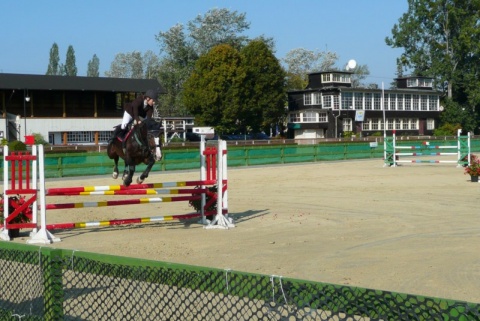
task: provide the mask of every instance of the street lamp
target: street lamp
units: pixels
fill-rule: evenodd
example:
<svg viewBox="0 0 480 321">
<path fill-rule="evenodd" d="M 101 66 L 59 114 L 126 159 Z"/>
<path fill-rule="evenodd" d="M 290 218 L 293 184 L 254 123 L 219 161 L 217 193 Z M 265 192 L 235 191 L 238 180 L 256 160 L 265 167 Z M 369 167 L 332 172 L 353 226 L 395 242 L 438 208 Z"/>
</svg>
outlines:
<svg viewBox="0 0 480 321">
<path fill-rule="evenodd" d="M 29 102 L 30 102 L 30 97 L 28 95 L 28 91 L 24 90 L 24 128 L 25 136 L 27 135 L 27 131 L 26 120 L 27 116 L 26 107 L 26 103 Z"/>
</svg>

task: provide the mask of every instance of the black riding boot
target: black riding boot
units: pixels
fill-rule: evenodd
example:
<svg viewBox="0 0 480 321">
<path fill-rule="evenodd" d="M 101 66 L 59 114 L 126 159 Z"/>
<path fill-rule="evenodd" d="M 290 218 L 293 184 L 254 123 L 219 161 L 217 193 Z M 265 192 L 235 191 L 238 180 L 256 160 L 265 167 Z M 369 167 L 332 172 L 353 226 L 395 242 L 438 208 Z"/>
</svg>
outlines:
<svg viewBox="0 0 480 321">
<path fill-rule="evenodd" d="M 117 138 L 122 131 L 120 127 L 116 127 L 113 133 L 112 134 L 112 135 L 108 142 L 110 144 L 114 142 L 115 138 Z"/>
<path fill-rule="evenodd" d="M 125 155 L 126 149 L 126 139 L 125 139 L 128 132 L 128 129 L 127 128 L 120 131 L 120 136 L 122 139 L 122 148 Z"/>
</svg>

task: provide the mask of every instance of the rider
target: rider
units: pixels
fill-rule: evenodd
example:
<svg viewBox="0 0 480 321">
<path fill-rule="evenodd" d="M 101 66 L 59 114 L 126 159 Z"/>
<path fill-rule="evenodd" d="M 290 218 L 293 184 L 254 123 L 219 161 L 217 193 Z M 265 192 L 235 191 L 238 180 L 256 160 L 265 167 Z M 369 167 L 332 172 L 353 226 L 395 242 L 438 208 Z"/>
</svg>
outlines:
<svg viewBox="0 0 480 321">
<path fill-rule="evenodd" d="M 117 136 L 123 137 L 128 130 L 128 126 L 133 120 L 137 124 L 141 123 L 142 119 L 147 119 L 152 118 L 154 108 L 153 107 L 157 100 L 158 96 L 158 92 L 153 89 L 149 89 L 144 95 L 140 95 L 133 101 L 125 105 L 123 118 L 121 126 L 116 128 L 112 136 L 111 141 Z"/>
</svg>

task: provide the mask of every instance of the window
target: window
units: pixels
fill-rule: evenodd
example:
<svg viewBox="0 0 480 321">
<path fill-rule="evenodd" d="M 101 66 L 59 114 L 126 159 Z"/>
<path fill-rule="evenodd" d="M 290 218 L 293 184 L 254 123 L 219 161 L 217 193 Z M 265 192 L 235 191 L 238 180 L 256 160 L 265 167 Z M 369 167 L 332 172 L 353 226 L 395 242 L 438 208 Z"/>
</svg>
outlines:
<svg viewBox="0 0 480 321">
<path fill-rule="evenodd" d="M 434 119 L 427 119 L 427 124 L 426 122 L 427 130 L 434 130 L 435 128 L 435 123 Z"/>
<path fill-rule="evenodd" d="M 415 130 L 418 129 L 418 120 L 416 119 L 409 119 L 409 123 L 410 127 L 411 130 Z"/>
<path fill-rule="evenodd" d="M 365 96 L 365 110 L 371 110 L 372 108 L 372 103 L 373 103 L 372 98 L 372 96 L 373 98 L 372 93 L 365 93 L 364 98 Z"/>
<path fill-rule="evenodd" d="M 438 100 L 438 96 L 433 95 L 429 95 L 429 110 L 431 111 L 435 111 L 439 110 L 437 108 Z"/>
<path fill-rule="evenodd" d="M 404 96 L 405 98 L 404 103 L 404 107 L 406 111 L 410 111 L 411 109 L 411 94 L 405 94 Z"/>
<path fill-rule="evenodd" d="M 390 94 L 389 96 L 390 98 L 390 103 L 389 101 L 390 108 L 388 109 L 392 110 L 396 110 L 396 103 L 397 95 L 395 94 Z"/>
<path fill-rule="evenodd" d="M 428 110 L 428 96 L 426 95 L 421 95 L 421 110 L 424 111 Z"/>
<path fill-rule="evenodd" d="M 339 97 L 340 96 L 337 95 L 333 96 L 333 103 L 334 103 L 333 107 L 336 111 L 337 110 L 340 108 Z"/>
<path fill-rule="evenodd" d="M 402 122 L 401 124 L 401 119 L 397 119 L 399 118 L 395 119 L 395 128 L 396 130 L 400 130 L 402 128 L 401 126 Z"/>
<path fill-rule="evenodd" d="M 322 81 L 323 83 L 327 82 L 331 82 L 331 74 L 322 74 Z"/>
<path fill-rule="evenodd" d="M 301 122 L 316 122 L 317 120 L 317 114 L 316 112 L 308 111 L 303 113 L 303 121 Z"/>
<path fill-rule="evenodd" d="M 354 108 L 357 110 L 362 110 L 363 108 L 363 93 L 359 92 L 355 92 L 357 93 L 354 93 Z"/>
<path fill-rule="evenodd" d="M 332 96 L 330 95 L 325 95 L 327 96 L 322 96 L 323 102 L 323 108 L 332 108 Z"/>
<path fill-rule="evenodd" d="M 404 95 L 402 94 L 397 94 L 397 110 L 404 110 L 404 99 L 403 101 Z"/>
<path fill-rule="evenodd" d="M 305 93 L 304 96 L 304 105 L 312 105 L 312 97 L 311 93 Z"/>
<path fill-rule="evenodd" d="M 320 92 L 317 92 L 313 93 L 313 105 L 321 105 L 321 94 Z"/>
<path fill-rule="evenodd" d="M 409 119 L 402 119 L 402 129 L 407 130 L 409 129 Z"/>
<path fill-rule="evenodd" d="M 412 98 L 412 103 L 413 109 L 414 111 L 418 111 L 419 109 L 419 95 L 413 95 Z"/>
<path fill-rule="evenodd" d="M 342 109 L 349 109 L 353 108 L 353 93 L 349 93 L 345 92 L 341 94 L 342 99 L 341 106 Z"/>
<path fill-rule="evenodd" d="M 381 110 L 381 94 L 379 93 L 374 93 L 373 96 L 373 109 L 376 110 Z"/>
<path fill-rule="evenodd" d="M 379 124 L 379 119 L 375 118 L 372 118 L 371 121 L 371 130 L 376 130 L 380 129 Z"/>
<path fill-rule="evenodd" d="M 344 132 L 348 131 L 352 131 L 352 119 L 350 118 L 344 118 L 343 121 L 343 130 Z"/>
<path fill-rule="evenodd" d="M 322 122 L 327 122 L 327 113 L 325 112 L 322 112 L 318 113 L 319 120 L 317 121 Z"/>
<path fill-rule="evenodd" d="M 366 131 L 370 130 L 369 126 L 369 122 L 368 121 L 364 121 L 366 122 L 363 122 L 362 126 L 362 130 Z"/>
<path fill-rule="evenodd" d="M 300 114 L 299 112 L 295 113 L 290 113 L 290 122 L 295 123 L 295 122 L 299 122 L 301 121 Z"/>
<path fill-rule="evenodd" d="M 394 120 L 392 119 L 387 119 L 387 129 L 389 130 L 393 130 L 394 128 Z"/>
<path fill-rule="evenodd" d="M 79 131 L 77 132 L 67 132 L 67 141 L 70 143 L 89 143 L 93 141 L 93 137 L 92 132 L 86 131 Z"/>
</svg>

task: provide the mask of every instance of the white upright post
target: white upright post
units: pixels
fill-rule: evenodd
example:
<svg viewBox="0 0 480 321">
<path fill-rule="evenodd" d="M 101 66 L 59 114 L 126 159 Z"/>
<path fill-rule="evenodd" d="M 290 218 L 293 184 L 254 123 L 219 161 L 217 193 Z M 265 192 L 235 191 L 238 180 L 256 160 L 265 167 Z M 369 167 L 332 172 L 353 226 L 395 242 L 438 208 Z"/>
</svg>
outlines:
<svg viewBox="0 0 480 321">
<path fill-rule="evenodd" d="M 200 179 L 203 183 L 206 180 L 206 158 L 204 154 L 205 148 L 205 135 L 201 134 L 200 137 L 201 137 L 200 148 Z M 207 224 L 205 215 L 204 210 L 204 209 L 206 202 L 206 193 L 202 193 L 201 196 L 201 224 L 205 225 Z M 203 184 L 199 188 L 204 189 L 207 187 Z"/>
<path fill-rule="evenodd" d="M 36 233 L 31 235 L 31 238 L 26 243 L 33 244 L 49 244 L 55 242 L 59 242 L 61 239 L 57 238 L 46 229 L 46 205 L 45 182 L 44 159 L 44 150 L 43 145 L 39 144 L 38 147 L 39 178 L 40 210 L 41 219 L 40 224 L 40 230 Z M 38 200 L 38 194 L 37 197 Z"/>
<path fill-rule="evenodd" d="M 227 188 L 223 194 L 222 201 L 223 199 L 223 209 L 226 210 L 226 217 L 228 217 L 228 191 L 227 162 L 227 145 L 226 141 L 222 141 L 222 157 L 221 159 L 222 161 L 220 166 L 222 166 L 222 172 L 223 180 L 227 182 Z M 221 185 L 223 186 L 223 181 Z"/>
<path fill-rule="evenodd" d="M 32 161 L 32 177 L 31 175 L 32 188 L 37 191 L 37 195 L 35 196 L 35 200 L 32 205 L 32 223 L 37 223 L 38 206 L 38 192 L 37 175 L 38 157 L 34 157 L 36 158 Z M 36 145 L 32 145 L 32 153 L 33 157 L 38 155 L 37 151 L 37 147 Z M 38 224 L 37 227 L 32 230 L 31 235 L 37 233 L 38 231 Z"/>
<path fill-rule="evenodd" d="M 4 156 L 4 160 L 3 164 L 4 168 L 3 174 L 4 180 L 4 194 L 3 198 L 4 206 L 3 205 L 4 211 L 4 215 L 3 226 L 0 233 L 0 239 L 7 241 L 10 241 L 10 239 L 8 231 L 5 226 L 6 226 L 6 219 L 8 218 L 9 212 L 8 199 L 8 195 L 6 195 L 5 190 L 9 189 L 8 172 L 9 163 L 10 162 L 6 161 L 6 156 L 8 156 L 8 147 L 6 144 L 3 148 Z"/>
</svg>

